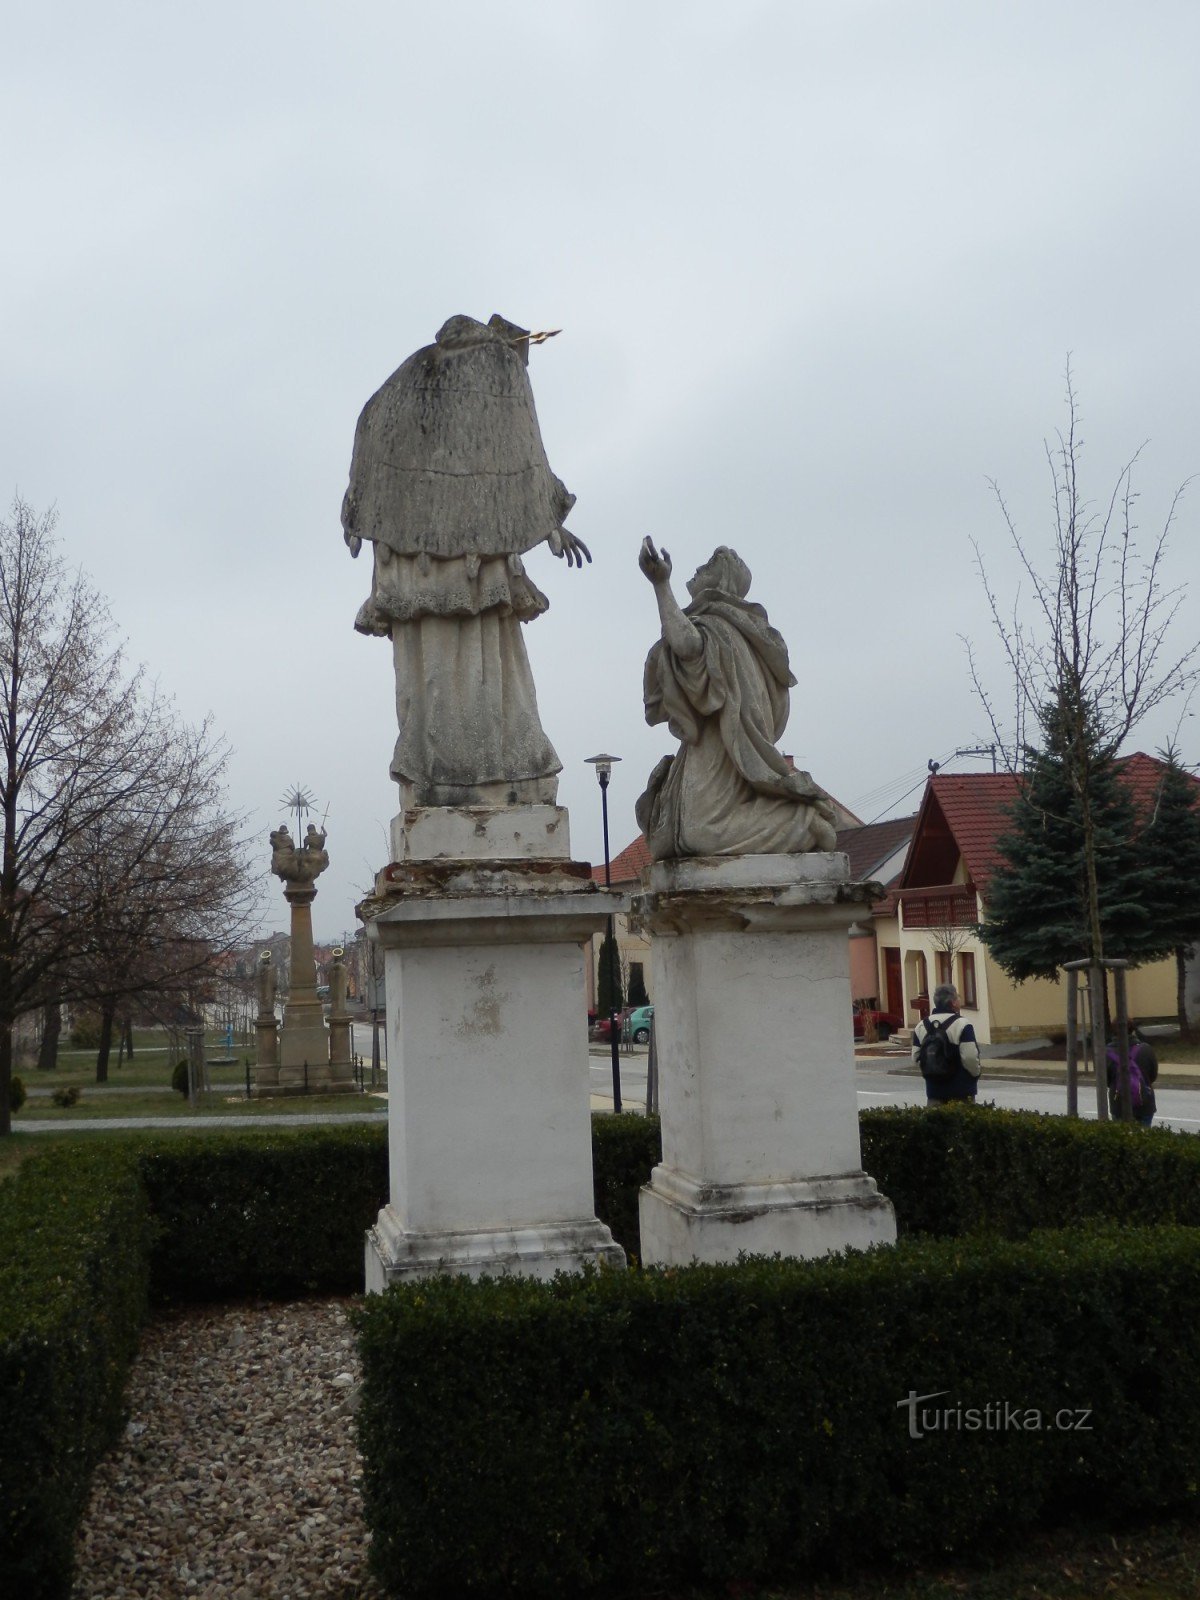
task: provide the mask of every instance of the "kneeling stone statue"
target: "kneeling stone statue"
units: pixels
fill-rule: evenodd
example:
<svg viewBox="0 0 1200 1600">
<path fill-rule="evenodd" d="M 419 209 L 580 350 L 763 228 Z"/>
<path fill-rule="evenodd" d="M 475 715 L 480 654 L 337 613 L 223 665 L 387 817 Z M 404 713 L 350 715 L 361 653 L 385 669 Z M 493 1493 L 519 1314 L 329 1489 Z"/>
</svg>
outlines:
<svg viewBox="0 0 1200 1600">
<path fill-rule="evenodd" d="M 833 808 L 807 772 L 793 770 L 775 746 L 788 721 L 790 687 L 794 685 L 786 645 L 761 606 L 745 599 L 752 580 L 750 570 L 732 549 L 720 546 L 687 584 L 691 602 L 681 610 L 671 589 L 671 557 L 646 537 L 639 553 L 639 567 L 655 589 L 663 635 L 647 657 L 644 684 L 645 716 L 650 725 L 665 722 L 683 747 L 657 764 L 635 810 L 655 861 L 691 856 L 801 853 L 836 849 Z"/>
</svg>

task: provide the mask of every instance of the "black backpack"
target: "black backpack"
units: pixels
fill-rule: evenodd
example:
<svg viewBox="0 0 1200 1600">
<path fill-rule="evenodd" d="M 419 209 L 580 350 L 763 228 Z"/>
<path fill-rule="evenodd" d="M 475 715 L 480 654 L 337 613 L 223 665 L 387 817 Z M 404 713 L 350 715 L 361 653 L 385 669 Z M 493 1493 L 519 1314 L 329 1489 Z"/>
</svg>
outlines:
<svg viewBox="0 0 1200 1600">
<path fill-rule="evenodd" d="M 958 1019 L 958 1013 L 954 1013 L 945 1023 L 939 1023 L 930 1018 L 925 1019 L 925 1033 L 918 1050 L 918 1063 L 923 1076 L 928 1080 L 936 1082 L 948 1080 L 954 1076 L 962 1060 L 957 1045 L 950 1040 L 947 1033 L 949 1026 Z"/>
</svg>

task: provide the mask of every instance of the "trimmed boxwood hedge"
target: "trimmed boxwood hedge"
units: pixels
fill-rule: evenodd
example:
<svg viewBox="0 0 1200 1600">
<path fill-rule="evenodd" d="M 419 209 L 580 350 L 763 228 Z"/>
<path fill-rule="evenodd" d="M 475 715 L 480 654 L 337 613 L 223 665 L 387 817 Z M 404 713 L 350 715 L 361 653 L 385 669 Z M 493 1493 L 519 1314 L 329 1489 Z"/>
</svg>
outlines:
<svg viewBox="0 0 1200 1600">
<path fill-rule="evenodd" d="M 198 1301 L 242 1296 L 353 1292 L 362 1286 L 364 1232 L 388 1197 L 387 1129 L 376 1124 L 342 1128 L 181 1133 L 63 1142 L 25 1161 L 13 1179 L 0 1185 L 0 1235 L 6 1243 L 0 1285 L 0 1592 L 38 1599 L 69 1592 L 74 1534 L 95 1464 L 119 1431 L 123 1391 L 148 1299 Z M 637 1190 L 658 1158 L 658 1126 L 633 1117 L 596 1119 L 594 1163 L 598 1209 L 632 1250 L 637 1246 Z"/>
<path fill-rule="evenodd" d="M 155 1295 L 190 1301 L 258 1295 L 281 1297 L 310 1293 L 348 1293 L 362 1289 L 364 1234 L 387 1199 L 388 1169 L 386 1127 L 358 1124 L 345 1128 L 237 1130 L 229 1135 L 195 1132 L 139 1142 L 136 1160 L 158 1228 L 152 1259 L 152 1282 Z"/>
<path fill-rule="evenodd" d="M 935 1109 L 875 1109 L 860 1116 L 863 1164 L 895 1207 L 900 1234 L 948 1237 L 981 1231 L 1019 1238 L 1038 1228 L 1089 1225 L 1095 1221 L 1200 1226 L 1200 1139 L 1163 1129 L 1149 1130 L 1033 1113 L 1001 1111 L 961 1104 Z"/>
<path fill-rule="evenodd" d="M 368 1358 L 402 1340 L 410 1389 L 397 1396 L 372 1372 L 370 1491 L 381 1551 L 394 1548 L 388 1477 L 412 1469 L 386 1442 L 388 1408 L 399 1419 L 418 1390 L 440 1398 L 445 1445 L 422 1458 L 458 1524 L 466 1574 L 444 1580 L 452 1586 L 527 1584 L 642 1581 L 680 1532 L 671 1519 L 653 1538 L 638 1520 L 629 1551 L 596 1557 L 577 1522 L 515 1553 L 509 1536 L 463 1534 L 477 1523 L 461 1474 L 494 1480 L 480 1402 L 511 1418 L 534 1405 L 521 1352 L 502 1353 L 524 1318 L 541 1363 L 535 1425 L 510 1437 L 508 1497 L 496 1479 L 496 1524 L 526 1525 L 513 1505 L 580 1498 L 569 1478 L 578 1445 L 572 1421 L 614 1470 L 618 1509 L 605 1502 L 604 1528 L 622 1526 L 641 1489 L 637 1463 L 615 1467 L 623 1449 L 644 1450 L 646 1430 L 666 1454 L 644 1471 L 688 1474 L 660 1504 L 685 1521 L 698 1515 L 685 1486 L 748 1455 L 774 1461 L 792 1450 L 796 1419 L 772 1422 L 771 1395 L 732 1377 L 753 1345 L 764 1371 L 796 1370 L 812 1405 L 848 1379 L 845 1346 L 874 1355 L 882 1326 L 871 1296 L 909 1338 L 976 1352 L 962 1374 L 1007 1372 L 992 1344 L 963 1344 L 972 1283 L 982 1296 L 1026 1296 L 1021 1273 L 1043 1273 L 1047 1305 L 1062 1315 L 1028 1337 L 1083 1352 L 1070 1371 L 1088 1376 L 1092 1349 L 1102 1348 L 1093 1395 L 1113 1353 L 1139 1348 L 1138 1382 L 1173 1393 L 1168 1415 L 1193 1428 L 1191 1388 L 1200 1388 L 1191 1345 L 1176 1334 L 1192 1303 L 1169 1285 L 1187 1279 L 1191 1235 L 1031 1243 L 1032 1256 L 1004 1256 L 996 1236 L 1096 1218 L 1200 1223 L 1200 1142 L 1177 1136 L 970 1108 L 864 1114 L 864 1163 L 895 1203 L 902 1235 L 976 1235 L 969 1247 L 909 1243 L 859 1266 L 843 1262 L 603 1278 L 567 1286 L 447 1283 L 389 1293 L 370 1307 L 363 1334 Z M 0 1418 L 0 1591 L 36 1597 L 67 1593 L 73 1535 L 93 1465 L 120 1425 L 122 1391 L 148 1297 L 184 1299 L 344 1291 L 361 1285 L 363 1231 L 387 1196 L 387 1130 L 357 1127 L 169 1134 L 62 1142 L 31 1158 L 0 1189 Z M 635 1258 L 638 1253 L 637 1192 L 660 1155 L 658 1121 L 629 1115 L 594 1120 L 596 1211 Z M 716 1544 L 785 1566 L 822 1548 L 819 1531 L 781 1553 L 772 1491 L 764 1466 L 757 1479 L 767 1500 L 694 1542 L 696 1559 L 676 1572 L 722 1570 Z M 415 1320 L 383 1308 L 406 1296 L 446 1330 L 446 1346 L 412 1340 Z M 631 1407 L 640 1390 L 625 1365 L 640 1361 L 639 1374 L 665 1383 L 674 1410 Z M 862 1402 L 838 1388 L 841 1426 L 826 1404 L 818 1426 L 848 1450 L 845 1421 Z M 1199 1476 L 1172 1431 L 1163 1447 L 1176 1487 Z M 1113 1393 L 1114 1414 L 1133 1424 L 1145 1397 Z M 1146 1292 L 1131 1323 L 1122 1297 L 1133 1280 Z M 875 1541 L 893 1554 L 907 1551 L 899 1524 Z M 441 1558 L 433 1558 L 413 1584 L 435 1592 Z M 580 1360 L 593 1353 L 585 1405 L 575 1390 Z M 924 1359 L 913 1364 L 912 1385 L 936 1388 Z M 506 1402 L 484 1368 L 514 1375 Z M 988 1501 L 998 1517 L 1010 1494 L 1007 1478 Z M 1058 1499 L 1070 1500 L 1070 1474 L 1056 1473 Z M 1111 1435 L 1110 1444 L 1132 1460 L 1130 1437 Z M 1160 1356 L 1166 1328 L 1178 1346 L 1168 1362 Z M 1170 1485 L 1135 1461 L 1142 1482 Z M 684 1404 L 688 1373 L 696 1380 L 694 1401 Z M 537 1487 L 550 1459 L 556 1483 Z M 1013 1349 L 1026 1335 L 1009 1320 Z"/>
<path fill-rule="evenodd" d="M 388 1587 L 406 1595 L 555 1595 L 766 1582 L 871 1559 L 936 1560 L 955 1549 L 1010 1539 L 1038 1518 L 1107 1505 L 1127 1516 L 1196 1499 L 1200 1469 L 1200 1234 L 1193 1230 L 1043 1231 L 1027 1239 L 909 1240 L 891 1249 L 809 1263 L 773 1260 L 555 1281 L 442 1279 L 390 1289 L 357 1312 L 364 1371 L 359 1421 L 374 1569 Z M 910 1438 L 908 1396 L 926 1396 L 925 1407 L 978 1408 L 982 1423 Z M 1006 1403 L 1046 1419 L 1040 1431 L 984 1425 L 989 1403 L 998 1425 Z"/>
<path fill-rule="evenodd" d="M 26 1161 L 15 1179 L 0 1185 L 0 1236 L 5 1244 L 0 1296 L 0 1592 L 26 1600 L 67 1594 L 72 1574 L 74 1530 L 85 1506 L 93 1467 L 120 1430 L 124 1384 L 136 1347 L 147 1301 L 151 1223 L 144 1191 L 126 1154 L 109 1146 L 49 1151 Z"/>
</svg>

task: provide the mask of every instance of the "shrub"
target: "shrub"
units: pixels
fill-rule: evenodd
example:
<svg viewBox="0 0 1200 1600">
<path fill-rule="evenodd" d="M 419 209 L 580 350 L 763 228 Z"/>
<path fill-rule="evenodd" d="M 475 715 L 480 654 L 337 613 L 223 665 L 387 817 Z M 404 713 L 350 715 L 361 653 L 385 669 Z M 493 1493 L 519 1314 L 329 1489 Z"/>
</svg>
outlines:
<svg viewBox="0 0 1200 1600">
<path fill-rule="evenodd" d="M 100 1014 L 96 1011 L 88 1009 L 81 1009 L 75 1013 L 70 1039 L 73 1048 L 84 1050 L 99 1049 L 102 1027 Z"/>
<path fill-rule="evenodd" d="M 188 1064 L 185 1058 L 176 1063 L 172 1071 L 171 1088 L 185 1097 L 189 1095 L 189 1079 Z"/>
<path fill-rule="evenodd" d="M 863 1164 L 895 1206 L 900 1234 L 950 1236 L 986 1232 L 1021 1238 L 1035 1228 L 1086 1225 L 1097 1220 L 1134 1223 L 1166 1222 L 1200 1226 L 1200 1141 L 1163 1130 L 1144 1130 L 1031 1113 L 1001 1112 L 959 1104 L 937 1109 L 875 1110 L 861 1116 Z"/>
<path fill-rule="evenodd" d="M 552 1595 L 591 1589 L 647 1591 L 783 1580 L 846 1560 L 936 1560 L 967 1545 L 1009 1540 L 1042 1516 L 1103 1504 L 1134 1514 L 1196 1498 L 1200 1452 L 1200 1236 L 1189 1230 L 1042 1232 L 1026 1240 L 908 1241 L 894 1248 L 815 1262 L 749 1260 L 740 1265 L 558 1279 L 554 1281 L 436 1279 L 370 1298 L 357 1314 L 364 1371 L 359 1420 L 374 1567 L 388 1588 L 413 1596 L 454 1593 Z M 944 1408 L 1013 1404 L 1047 1419 L 1041 1431 L 966 1427 L 911 1439 L 906 1396 L 944 1394 Z M 1090 1432 L 1055 1429 L 1057 1414 L 1087 1412 Z"/>
<path fill-rule="evenodd" d="M 661 1131 L 659 1119 L 632 1114 L 592 1116 L 592 1135 L 594 1200 L 597 1217 L 609 1226 L 615 1238 L 635 1260 L 640 1258 L 639 1190 L 649 1179 L 652 1169 L 661 1159 Z"/>
<path fill-rule="evenodd" d="M 10 1111 L 15 1114 L 21 1110 L 27 1099 L 27 1093 L 21 1076 L 13 1075 L 10 1080 L 9 1097 Z"/>
<path fill-rule="evenodd" d="M 135 1351 L 147 1296 L 149 1223 L 144 1194 L 127 1151 L 110 1146 L 67 1149 L 59 1144 L 52 1153 L 32 1156 L 0 1191 L 0 1233 L 6 1244 L 0 1283 L 0 1489 L 0 1592 L 33 1600 L 69 1593 L 74 1529 L 84 1507 L 93 1466 L 120 1430 L 124 1382 Z"/>
<path fill-rule="evenodd" d="M 55 1088 L 51 1096 L 52 1103 L 59 1108 L 68 1109 L 77 1104 L 81 1097 L 81 1090 L 77 1084 Z"/>
<path fill-rule="evenodd" d="M 139 1167 L 158 1229 L 152 1264 L 154 1294 L 194 1301 L 256 1294 L 277 1295 L 348 1292 L 362 1288 L 364 1235 L 389 1195 L 386 1128 L 358 1125 L 350 1127 L 174 1134 L 139 1144 Z"/>
</svg>

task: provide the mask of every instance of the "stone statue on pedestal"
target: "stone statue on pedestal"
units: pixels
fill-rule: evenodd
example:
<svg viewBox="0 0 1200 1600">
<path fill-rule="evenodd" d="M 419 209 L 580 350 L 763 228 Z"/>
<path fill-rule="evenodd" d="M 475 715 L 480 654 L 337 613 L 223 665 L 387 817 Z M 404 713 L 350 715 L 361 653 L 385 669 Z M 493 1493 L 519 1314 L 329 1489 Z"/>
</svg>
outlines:
<svg viewBox="0 0 1200 1600">
<path fill-rule="evenodd" d="M 261 952 L 256 973 L 258 1011 L 256 1019 L 256 1080 L 260 1092 L 277 1085 L 278 1053 L 278 1024 L 275 1011 L 277 977 L 270 950 Z"/>
<path fill-rule="evenodd" d="M 329 865 L 329 856 L 325 848 L 326 832 L 312 824 L 308 825 L 303 845 L 297 848 L 286 824 L 281 824 L 280 828 L 271 832 L 272 858 L 271 872 L 283 880 L 286 888 L 292 886 L 311 886 L 315 880 Z"/>
<path fill-rule="evenodd" d="M 807 772 L 794 770 L 775 746 L 788 721 L 790 687 L 794 685 L 786 645 L 761 606 L 746 600 L 752 574 L 734 550 L 720 546 L 687 584 L 691 602 L 681 610 L 670 587 L 672 565 L 667 550 L 659 552 L 647 536 L 639 553 L 639 567 L 655 589 L 663 635 L 647 657 L 644 684 L 645 713 L 648 724 L 666 723 L 683 748 L 657 765 L 634 809 L 655 861 L 692 856 L 799 853 L 835 849 L 834 810 Z"/>
<path fill-rule="evenodd" d="M 399 731 L 390 766 L 402 803 L 390 831 L 391 858 L 359 912 L 384 954 L 388 1010 L 390 1199 L 368 1235 L 365 1257 L 368 1288 L 438 1272 L 519 1272 L 544 1277 L 598 1263 L 623 1264 L 623 1254 L 594 1214 L 586 1058 L 577 1049 L 586 996 L 583 943 L 605 923 L 609 911 L 585 863 L 571 861 L 567 812 L 555 803 L 560 762 L 543 728 L 521 628 L 549 605 L 524 569 L 523 556 L 542 542 L 574 568 L 592 557 L 564 523 L 575 500 L 549 468 L 526 370 L 530 343 L 542 338 L 496 316 L 486 324 L 456 315 L 370 398 L 358 421 L 341 525 L 352 555 L 373 544 L 372 592 L 355 619 L 358 630 L 391 638 Z M 538 1015 L 539 1050 L 531 1053 L 522 1019 L 532 1008 Z"/>
<path fill-rule="evenodd" d="M 487 325 L 456 315 L 443 326 L 434 343 L 411 356 L 367 403 L 358 421 L 342 520 L 345 540 L 354 556 L 365 539 L 374 545 L 372 589 L 355 622 L 358 631 L 392 638 L 399 733 L 390 769 L 401 788 L 402 807 L 554 805 L 561 764 L 541 725 L 521 624 L 545 612 L 549 603 L 525 572 L 521 557 L 543 541 L 570 565 L 581 566 L 591 553 L 563 524 L 575 499 L 549 469 L 527 374 L 529 332 L 494 315 Z"/>
<path fill-rule="evenodd" d="M 283 881 L 284 894 L 290 908 L 290 972 L 287 1001 L 278 1038 L 278 1078 L 269 1091 L 283 1093 L 348 1091 L 353 1089 L 348 1051 L 342 1050 L 343 1059 L 331 1061 L 330 1042 L 318 989 L 310 910 L 317 894 L 316 880 L 329 864 L 325 830 L 309 823 L 302 846 L 297 847 L 286 823 L 269 834 L 272 851 L 271 871 Z M 265 1025 L 259 1035 L 265 1045 Z M 263 1089 L 269 1088 L 260 1074 Z M 273 1023 L 273 978 L 272 974 L 272 1019 Z"/>
</svg>

